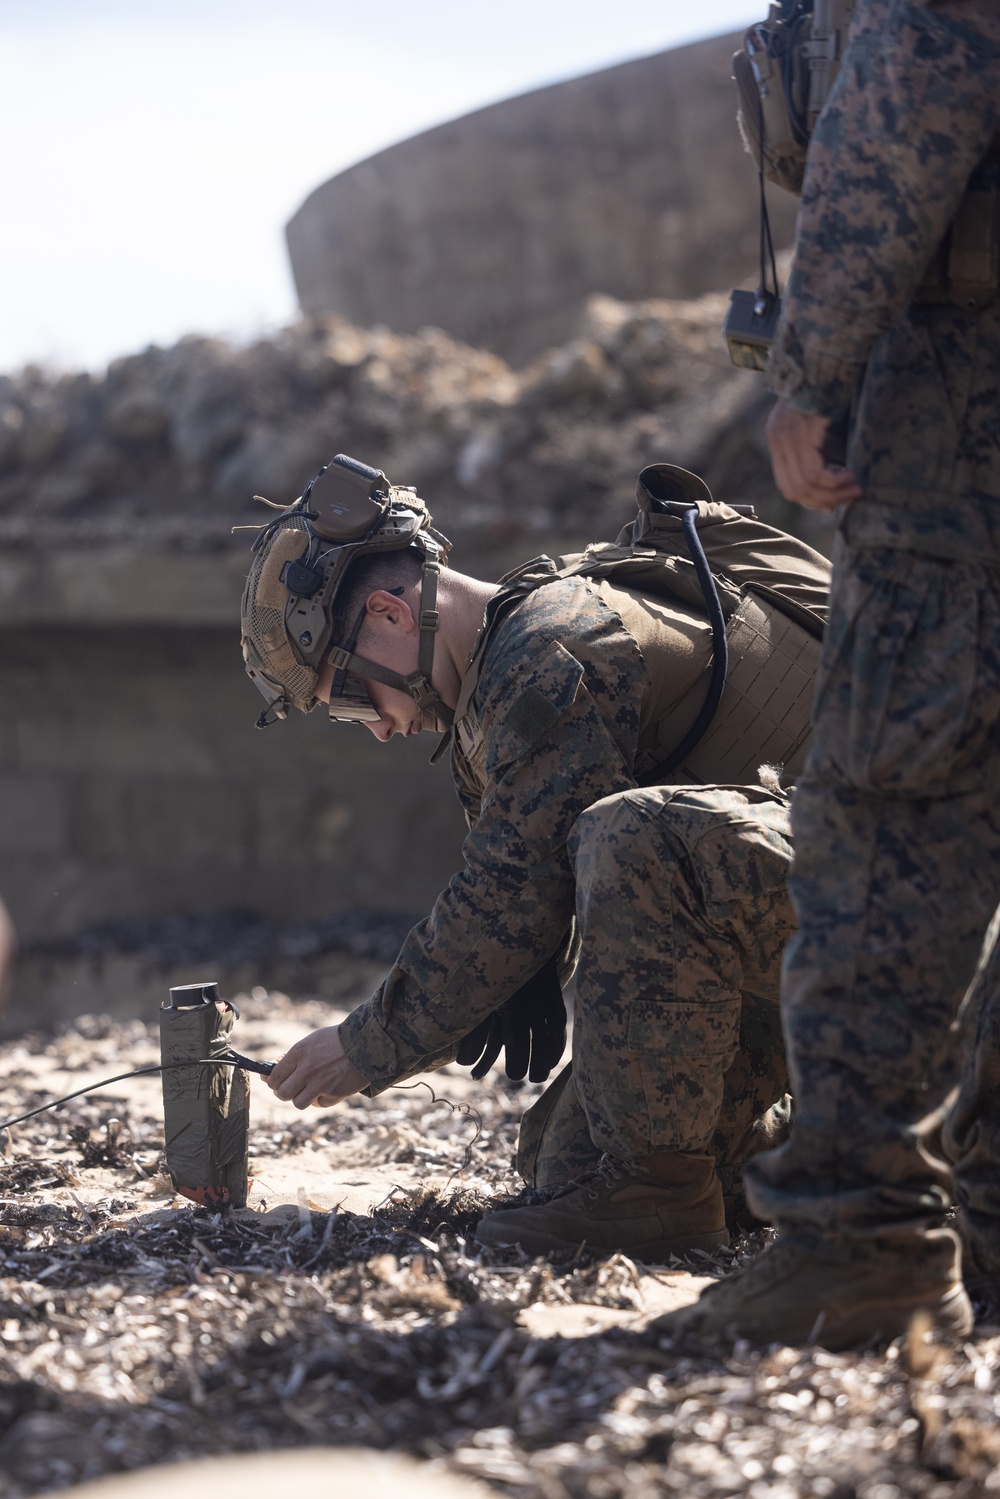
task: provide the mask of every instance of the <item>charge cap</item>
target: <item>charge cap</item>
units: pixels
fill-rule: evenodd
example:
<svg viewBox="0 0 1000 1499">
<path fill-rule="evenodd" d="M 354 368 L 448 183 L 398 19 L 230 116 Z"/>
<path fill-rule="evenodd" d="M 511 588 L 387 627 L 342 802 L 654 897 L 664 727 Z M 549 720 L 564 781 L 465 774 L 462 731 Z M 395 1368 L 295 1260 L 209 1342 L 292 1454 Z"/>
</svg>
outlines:
<svg viewBox="0 0 1000 1499">
<path fill-rule="evenodd" d="M 170 997 L 170 1008 L 181 1008 L 213 1003 L 219 1001 L 218 986 L 218 981 L 204 982 L 172 987 L 169 991 Z"/>
</svg>

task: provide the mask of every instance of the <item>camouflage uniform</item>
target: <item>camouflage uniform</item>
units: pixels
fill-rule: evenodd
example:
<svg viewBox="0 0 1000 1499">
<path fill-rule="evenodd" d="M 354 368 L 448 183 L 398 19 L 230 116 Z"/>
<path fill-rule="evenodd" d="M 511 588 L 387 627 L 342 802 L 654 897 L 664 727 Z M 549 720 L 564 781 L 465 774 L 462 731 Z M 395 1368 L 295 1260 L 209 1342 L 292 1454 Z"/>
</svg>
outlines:
<svg viewBox="0 0 1000 1499">
<path fill-rule="evenodd" d="M 1000 411 L 1000 305 L 978 310 L 914 298 L 921 277 L 1000 125 L 1000 13 L 981 3 L 926 5 L 910 0 L 860 0 L 842 71 L 811 142 L 792 272 L 768 382 L 797 409 L 839 419 L 855 399 L 848 459 L 864 493 L 842 516 L 810 759 L 794 798 L 795 865 L 791 889 L 800 927 L 786 954 L 783 1002 L 797 1119 L 790 1143 L 747 1168 L 748 1197 L 761 1214 L 836 1257 L 894 1243 L 948 1269 L 955 1241 L 941 1226 L 951 1193 L 948 1170 L 932 1140 L 962 1059 L 952 1031 L 1000 891 Z M 1000 1128 L 984 1106 L 998 1079 L 998 1011 L 988 964 L 976 989 L 978 1037 L 948 1137 L 957 1162 L 958 1192 L 980 1246 L 1000 1269 Z"/>
<path fill-rule="evenodd" d="M 382 988 L 340 1027 L 345 1051 L 376 1091 L 452 1057 L 458 1040 L 558 952 L 575 917 L 581 944 L 572 1071 L 563 1073 L 528 1117 L 519 1160 L 529 1180 L 566 1181 L 607 1151 L 625 1161 L 663 1148 L 714 1150 L 732 1177 L 759 1136 L 761 1117 L 785 1094 L 786 1078 L 777 1007 L 781 950 L 791 926 L 786 877 L 790 854 L 785 797 L 754 787 L 639 790 L 634 775 L 645 706 L 656 687 L 655 670 L 598 585 L 567 577 L 532 591 L 495 625 L 468 712 L 480 732 L 452 753 L 456 784 L 470 820 L 463 870 L 454 876 L 428 918 L 412 930 Z"/>
</svg>

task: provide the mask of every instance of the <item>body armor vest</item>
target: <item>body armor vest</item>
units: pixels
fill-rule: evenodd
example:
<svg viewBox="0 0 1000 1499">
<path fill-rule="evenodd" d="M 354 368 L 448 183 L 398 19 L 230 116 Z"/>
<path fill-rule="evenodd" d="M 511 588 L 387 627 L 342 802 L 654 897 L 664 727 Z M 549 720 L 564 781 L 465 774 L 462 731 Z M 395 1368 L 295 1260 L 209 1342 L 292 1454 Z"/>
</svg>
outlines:
<svg viewBox="0 0 1000 1499">
<path fill-rule="evenodd" d="M 717 505 L 699 479 L 666 465 L 654 465 L 639 476 L 639 517 L 612 545 L 595 544 L 582 553 L 560 559 L 538 558 L 508 575 L 491 606 L 456 707 L 456 744 L 477 780 L 481 774 L 482 730 L 471 706 L 486 648 L 498 625 L 531 591 L 563 578 L 586 578 L 620 615 L 647 662 L 653 686 L 643 716 L 635 774 L 640 784 L 746 784 L 756 781 L 760 764 L 782 765 L 786 780 L 793 780 L 803 766 L 809 738 L 813 689 L 826 613 L 831 564 L 804 543 L 758 521 L 751 508 Z M 712 666 L 719 654 L 704 593 L 688 550 L 677 509 L 664 508 L 658 498 L 681 478 L 724 620 L 728 668 L 717 708 L 703 732 L 678 760 L 675 755 L 698 719 L 711 687 Z M 669 645 L 670 613 L 660 622 L 638 602 L 644 598 L 663 601 L 677 611 L 676 632 L 689 634 L 695 648 L 681 655 Z"/>
</svg>

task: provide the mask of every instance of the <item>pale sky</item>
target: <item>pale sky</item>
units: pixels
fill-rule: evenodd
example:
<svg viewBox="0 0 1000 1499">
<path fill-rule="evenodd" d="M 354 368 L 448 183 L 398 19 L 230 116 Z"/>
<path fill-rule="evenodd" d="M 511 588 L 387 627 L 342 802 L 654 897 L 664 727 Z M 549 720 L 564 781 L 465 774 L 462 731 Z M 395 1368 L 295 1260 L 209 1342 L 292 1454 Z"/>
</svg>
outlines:
<svg viewBox="0 0 1000 1499">
<path fill-rule="evenodd" d="M 743 27 L 764 16 L 765 0 L 512 0 L 485 4 L 467 0 L 103 0 L 0 0 L 0 288 L 0 371 L 33 361 L 63 367 L 100 367 L 113 357 L 197 331 L 245 338 L 292 320 L 297 310 L 283 237 L 284 224 L 311 190 L 338 171 L 420 130 L 528 89 L 703 37 Z"/>
</svg>

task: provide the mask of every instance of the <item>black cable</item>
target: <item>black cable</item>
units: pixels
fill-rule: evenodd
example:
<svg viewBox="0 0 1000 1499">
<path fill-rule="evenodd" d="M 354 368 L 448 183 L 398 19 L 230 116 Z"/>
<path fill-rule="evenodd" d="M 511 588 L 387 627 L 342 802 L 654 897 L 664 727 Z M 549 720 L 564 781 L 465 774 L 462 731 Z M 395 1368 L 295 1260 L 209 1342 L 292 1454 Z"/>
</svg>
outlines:
<svg viewBox="0 0 1000 1499">
<path fill-rule="evenodd" d="M 799 146 L 807 146 L 809 138 L 808 123 L 808 95 L 804 102 L 805 116 L 798 108 L 795 95 L 795 62 L 797 54 L 799 32 L 805 24 L 813 19 L 813 10 L 811 6 L 793 18 L 788 28 L 788 39 L 781 65 L 782 86 L 793 134 Z"/>
<path fill-rule="evenodd" d="M 154 1064 L 110 1077 L 55 1099 L 13 1118 L 0 1122 L 0 1131 L 4 1130 L 88 1093 L 97 1091 L 118 1081 L 161 1073 L 166 1070 L 201 1065 L 224 1065 L 253 1071 L 265 1077 L 274 1069 L 275 1062 L 252 1059 L 230 1049 L 227 1056 Z M 437 1096 L 430 1084 L 423 1080 L 407 1085 L 391 1085 L 393 1090 L 407 1091 L 420 1087 L 428 1089 L 433 1104 L 443 1103 L 453 1112 L 465 1114 L 476 1124 L 475 1134 L 467 1145 L 463 1159 L 449 1178 L 449 1182 L 471 1162 L 472 1151 L 483 1131 L 483 1121 L 481 1115 L 467 1103 L 457 1103 Z"/>
<path fill-rule="evenodd" d="M 175 1068 L 202 1065 L 226 1065 L 234 1067 L 246 1067 L 250 1062 L 250 1070 L 261 1072 L 264 1067 L 273 1068 L 274 1063 L 257 1063 L 236 1053 L 229 1056 L 152 1065 L 114 1076 L 60 1097 L 14 1118 L 0 1122 L 0 1130 L 8 1128 L 90 1092 L 97 1091 L 118 1081 L 141 1076 L 154 1074 Z"/>
<path fill-rule="evenodd" d="M 707 731 L 716 713 L 725 688 L 728 669 L 728 645 L 726 621 L 717 586 L 697 531 L 697 505 L 690 504 L 681 512 L 681 523 L 695 570 L 703 595 L 713 637 L 713 654 L 711 674 L 706 697 L 693 724 L 672 752 L 643 776 L 643 785 L 656 785 L 685 760 Z M 657 507 L 669 511 L 669 504 L 660 503 Z"/>
<path fill-rule="evenodd" d="M 459 1103 L 437 1095 L 431 1084 L 420 1078 L 414 1083 L 403 1085 L 390 1085 L 390 1090 L 407 1091 L 420 1087 L 426 1088 L 430 1095 L 432 1104 L 443 1104 L 453 1112 L 465 1115 L 476 1124 L 475 1134 L 466 1146 L 463 1157 L 444 1184 L 445 1189 L 458 1174 L 471 1164 L 473 1149 L 483 1133 L 483 1120 L 479 1112 L 466 1102 Z"/>
<path fill-rule="evenodd" d="M 766 198 L 764 165 L 765 119 L 762 98 L 758 91 L 759 124 L 760 140 L 758 160 L 759 197 L 760 201 L 759 222 L 759 246 L 760 276 L 759 295 L 772 295 L 777 299 L 779 291 L 776 263 Z M 769 292 L 767 284 L 767 258 L 769 254 L 773 292 Z"/>
</svg>

